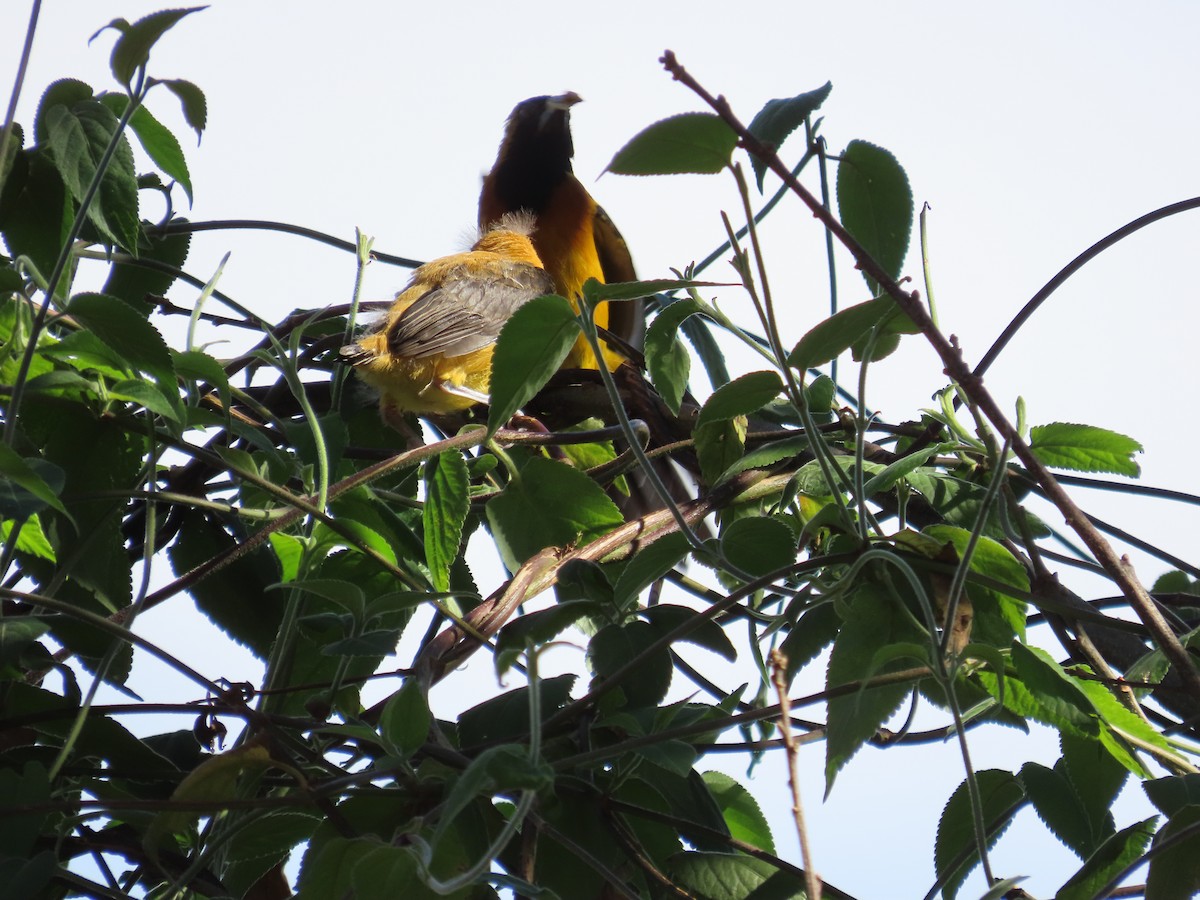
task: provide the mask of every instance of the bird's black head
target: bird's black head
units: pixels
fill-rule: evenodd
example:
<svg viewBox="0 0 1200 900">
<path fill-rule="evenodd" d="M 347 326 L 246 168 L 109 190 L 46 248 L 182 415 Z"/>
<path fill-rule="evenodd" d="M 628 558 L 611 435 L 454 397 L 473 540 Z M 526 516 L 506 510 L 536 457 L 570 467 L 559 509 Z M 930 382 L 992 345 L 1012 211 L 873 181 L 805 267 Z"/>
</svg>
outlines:
<svg viewBox="0 0 1200 900">
<path fill-rule="evenodd" d="M 524 100 L 515 107 L 508 120 L 505 133 L 492 174 L 504 202 L 509 209 L 528 209 L 538 212 L 555 187 L 572 172 L 573 145 L 570 129 L 570 108 L 582 100 L 577 93 L 569 92 L 556 96 L 541 96 Z"/>
</svg>

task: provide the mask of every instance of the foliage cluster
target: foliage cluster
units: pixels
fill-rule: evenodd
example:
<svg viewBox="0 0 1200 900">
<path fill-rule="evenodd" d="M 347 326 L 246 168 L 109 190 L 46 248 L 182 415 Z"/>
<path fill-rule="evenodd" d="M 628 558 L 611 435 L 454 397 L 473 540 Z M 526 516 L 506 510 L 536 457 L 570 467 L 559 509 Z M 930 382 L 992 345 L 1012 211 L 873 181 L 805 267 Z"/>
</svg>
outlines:
<svg viewBox="0 0 1200 900">
<path fill-rule="evenodd" d="M 190 82 L 149 77 L 150 48 L 191 9 L 113 23 L 115 93 L 64 80 L 46 89 L 29 132 L 8 122 L 0 146 L 0 353 L 4 438 L 1 444 L 0 869 L 10 897 L 287 897 L 286 858 L 301 847 L 300 897 L 548 896 L 569 897 L 839 897 L 837 865 L 784 860 L 754 796 L 702 762 L 717 744 L 794 758 L 799 741 L 824 740 L 827 787 L 867 742 L 914 754 L 932 736 L 958 742 L 965 772 L 932 839 L 937 891 L 952 899 L 979 864 L 999 897 L 1025 873 L 994 872 L 988 851 L 1027 805 L 1081 861 L 1059 898 L 1100 897 L 1148 860 L 1146 895 L 1181 899 L 1200 886 L 1200 777 L 1191 758 L 1200 691 L 1190 652 L 1197 616 L 1194 583 L 1181 571 L 1161 578 L 1150 597 L 1119 564 L 1046 467 L 1136 477 L 1135 440 L 1083 424 L 1008 422 L 900 277 L 913 225 L 912 191 L 890 153 L 859 139 L 828 155 L 815 118 L 831 86 L 767 104 L 746 128 L 667 54 L 667 68 L 713 108 L 658 122 L 636 137 L 609 164 L 616 174 L 727 173 L 737 181 L 746 222 L 708 262 L 730 253 L 761 319 L 734 323 L 703 297 L 702 265 L 673 281 L 588 286 L 587 303 L 654 296 L 644 356 L 660 413 L 687 437 L 664 444 L 613 378 L 586 385 L 613 401 L 603 422 L 564 404 L 557 367 L 579 332 L 598 337 L 561 297 L 540 298 L 514 315 L 499 342 L 487 420 L 406 452 L 348 387 L 335 350 L 355 328 L 356 302 L 268 323 L 184 271 L 193 226 L 171 213 L 157 224 L 139 216 L 139 194 L 193 190 L 181 144 L 145 105 L 172 92 L 197 133 L 206 126 L 203 93 Z M 797 338 L 780 335 L 757 243 L 756 221 L 782 198 L 807 203 L 863 270 L 866 296 Z M 231 684 L 193 669 L 137 635 L 140 613 L 190 599 L 226 634 L 265 662 L 263 684 Z M 857 402 L 871 365 L 920 331 L 940 353 L 951 379 L 934 407 L 888 424 Z M 124 721 L 153 704 L 97 704 L 99 684 L 124 692 L 136 654 L 153 654 L 193 680 L 200 700 L 152 705 L 182 718 L 180 731 L 138 737 Z M 697 478 L 695 497 L 627 522 L 611 497 L 649 455 L 674 458 Z M 429 706 L 429 687 L 479 650 L 524 683 L 450 720 Z M 971 765 L 971 733 L 993 723 L 1061 732 L 1061 760 L 979 771 Z M 586 640 L 587 676 L 538 677 L 539 654 L 568 633 Z M 464 555 L 471 536 L 494 541 L 511 575 L 485 597 Z M 1120 602 L 1083 600 L 1058 581 L 1051 565 L 1082 567 L 1109 577 Z M 185 346 L 170 347 L 156 322 L 180 310 L 163 295 L 189 282 L 197 287 Z M 200 319 L 252 336 L 247 352 L 222 360 L 193 341 Z M 1111 805 L 1132 775 L 1162 815 L 1134 823 L 1116 821 Z M 715 333 L 743 341 L 762 356 L 762 369 L 729 376 Z M 548 405 L 576 426 L 538 433 L 509 429 L 511 415 Z M 749 676 L 739 687 L 696 668 L 678 645 L 693 644 Z M 1055 503 L 1077 530 L 1080 547 L 1057 532 L 1028 511 L 1035 497 Z M 827 660 L 824 692 L 798 701 L 787 693 L 798 674 Z M 837 162 L 832 197 L 813 198 L 795 178 Z M 783 186 L 756 216 L 739 146 L 761 193 L 771 171 Z M 107 265 L 100 292 L 72 290 L 83 258 Z M 694 356 L 716 389 L 700 404 L 687 391 Z M 805 143 L 798 163 L 785 168 L 775 151 L 798 132 Z M 924 735 L 909 727 L 918 703 L 944 723 Z M 835 380 L 845 353 L 861 363 L 858 387 Z M 365 708 L 362 686 L 390 679 L 396 688 Z M 1053 653 L 1026 640 L 1035 622 L 1059 642 Z M 393 659 L 402 636 L 424 626 L 414 654 Z M 158 171 L 137 174 L 131 134 Z M 825 708 L 822 722 L 796 717 L 798 706 Z"/>
</svg>

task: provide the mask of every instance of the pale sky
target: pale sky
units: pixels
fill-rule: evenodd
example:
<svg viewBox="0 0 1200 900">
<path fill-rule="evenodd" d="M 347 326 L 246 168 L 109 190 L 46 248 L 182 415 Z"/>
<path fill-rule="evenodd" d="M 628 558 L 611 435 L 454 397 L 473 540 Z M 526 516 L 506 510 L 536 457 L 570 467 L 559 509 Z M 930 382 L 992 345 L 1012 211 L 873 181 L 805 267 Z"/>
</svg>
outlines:
<svg viewBox="0 0 1200 900">
<path fill-rule="evenodd" d="M 623 143 L 657 118 L 703 108 L 656 61 L 666 47 L 713 93 L 723 93 L 747 122 L 765 101 L 834 83 L 821 126 L 833 152 L 860 138 L 890 149 L 908 171 L 917 206 L 930 204 L 930 251 L 942 326 L 957 335 L 969 361 L 978 360 L 1009 319 L 1057 270 L 1103 235 L 1160 206 L 1200 194 L 1194 100 L 1200 86 L 1194 46 L 1200 8 L 1190 3 L 778 3 L 434 4 L 217 2 L 176 26 L 151 56 L 151 75 L 192 79 L 208 95 L 209 127 L 197 148 L 166 91 L 154 91 L 146 105 L 183 140 L 195 188 L 194 219 L 263 218 L 308 226 L 353 240 L 355 226 L 376 238 L 376 249 L 424 260 L 462 248 L 473 228 L 480 176 L 491 165 L 508 110 L 525 96 L 574 90 L 586 99 L 573 113 L 577 172 L 624 232 L 642 277 L 660 277 L 706 255 L 724 239 L 719 211 L 740 208 L 729 176 L 596 177 Z M 988 375 L 988 385 L 1009 411 L 1023 395 L 1031 423 L 1079 421 L 1131 434 L 1145 445 L 1143 483 L 1196 492 L 1195 468 L 1180 451 L 1196 443 L 1196 280 L 1190 266 L 1200 234 L 1200 214 L 1192 213 L 1152 226 L 1085 268 L 1040 310 Z M 866 751 L 850 763 L 823 805 L 823 747 L 804 750 L 805 796 L 818 872 L 860 898 L 922 896 L 932 882 L 932 840 L 939 811 L 963 775 L 954 747 Z M 355 272 L 350 256 L 292 237 L 238 232 L 197 235 L 188 269 L 206 279 L 226 249 L 233 253 L 219 286 L 266 318 L 348 300 Z M 107 67 L 113 33 L 87 38 L 115 16 L 134 20 L 163 6 L 138 0 L 46 2 L 17 119 L 28 126 L 44 87 L 67 75 L 113 90 Z M 785 201 L 764 227 L 768 271 L 792 343 L 827 312 L 823 236 L 799 203 Z M 913 336 L 870 377 L 866 402 L 891 422 L 913 416 L 945 382 L 932 352 Z M 1022 886 L 1036 896 L 1051 895 L 1078 864 L 1026 809 L 992 857 L 998 874 L 1031 876 Z M 1193 508 L 1083 492 L 1084 507 L 1188 559 L 1200 516 Z M 744 760 L 719 760 L 767 806 L 781 855 L 799 862 L 779 765 L 765 762 L 747 783 Z M 975 766 L 1016 769 L 1028 758 L 1053 763 L 1052 740 L 975 731 Z M 0 84 L 12 81 L 28 14 L 27 2 L 0 5 Z M 445 690 L 448 708 L 495 688 L 482 657 Z M 368 272 L 366 297 L 389 297 L 407 278 L 406 271 L 375 264 Z M 840 284 L 843 304 L 867 299 L 862 280 L 844 264 Z M 243 676 L 206 665 L 206 651 L 176 642 L 175 651 L 209 675 Z M 174 621 L 161 616 L 143 623 L 148 635 L 169 643 Z M 731 316 L 750 310 L 739 290 L 716 292 Z M 1138 572 L 1148 584 L 1168 567 L 1134 553 Z M 1148 814 L 1144 801 L 1120 807 L 1118 829 Z M 1098 586 L 1068 574 L 1068 583 L 1087 596 Z M 782 148 L 785 162 L 802 153 L 799 138 Z M 912 249 L 904 270 L 919 280 L 918 255 Z M 961 896 L 983 893 L 978 873 Z M 720 264 L 707 273 L 716 280 L 732 280 Z M 736 355 L 734 374 L 755 362 Z"/>
</svg>

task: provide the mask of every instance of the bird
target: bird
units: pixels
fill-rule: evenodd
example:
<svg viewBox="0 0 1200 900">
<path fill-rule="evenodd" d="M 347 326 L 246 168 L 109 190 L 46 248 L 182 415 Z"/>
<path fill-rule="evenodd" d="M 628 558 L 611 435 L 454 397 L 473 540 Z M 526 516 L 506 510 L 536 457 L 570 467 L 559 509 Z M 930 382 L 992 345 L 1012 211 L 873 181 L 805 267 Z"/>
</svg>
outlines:
<svg viewBox="0 0 1200 900">
<path fill-rule="evenodd" d="M 583 284 L 591 277 L 605 283 L 637 281 L 629 249 L 616 226 L 573 173 L 574 148 L 570 128 L 570 110 L 583 99 L 573 91 L 558 95 L 532 97 L 517 104 L 508 119 L 495 163 L 484 179 L 479 202 L 479 226 L 485 228 L 510 213 L 523 210 L 533 213 L 539 224 L 532 243 L 554 281 L 556 292 L 569 300 L 578 313 Z M 642 300 L 598 304 L 595 313 L 595 323 L 630 345 L 639 349 L 644 335 L 645 315 Z M 598 361 L 582 334 L 562 365 L 564 369 L 598 369 Z M 627 358 L 608 345 L 601 347 L 606 368 L 613 371 Z"/>
<path fill-rule="evenodd" d="M 515 211 L 524 210 L 537 216 L 538 227 L 531 240 L 559 294 L 567 298 L 578 313 L 584 283 L 590 278 L 606 283 L 638 281 L 628 246 L 615 224 L 573 173 L 574 146 L 570 126 L 570 110 L 583 100 L 576 92 L 531 97 L 518 103 L 509 115 L 493 167 L 484 177 L 479 203 L 479 223 L 482 228 Z M 627 401 L 627 410 L 651 424 L 651 444 L 656 447 L 687 437 L 688 426 L 672 419 L 634 362 L 612 345 L 601 345 L 603 364 L 614 374 Z M 645 304 L 641 299 L 596 305 L 595 323 L 640 355 L 645 329 Z M 628 494 L 614 490 L 614 498 L 629 520 L 664 506 L 644 472 L 633 472 Z M 651 463 L 676 503 L 691 499 L 692 493 L 670 460 L 662 457 Z M 598 370 L 601 365 L 582 334 L 559 370 Z"/>
<path fill-rule="evenodd" d="M 553 292 L 554 284 L 531 240 L 538 227 L 530 212 L 504 214 L 482 232 L 470 250 L 433 260 L 419 267 L 376 327 L 355 343 L 341 347 L 340 358 L 356 369 L 363 381 L 380 391 L 380 410 L 385 423 L 410 436 L 403 414 L 442 415 L 459 412 L 488 401 L 492 354 L 501 328 L 518 308 L 532 299 Z"/>
</svg>

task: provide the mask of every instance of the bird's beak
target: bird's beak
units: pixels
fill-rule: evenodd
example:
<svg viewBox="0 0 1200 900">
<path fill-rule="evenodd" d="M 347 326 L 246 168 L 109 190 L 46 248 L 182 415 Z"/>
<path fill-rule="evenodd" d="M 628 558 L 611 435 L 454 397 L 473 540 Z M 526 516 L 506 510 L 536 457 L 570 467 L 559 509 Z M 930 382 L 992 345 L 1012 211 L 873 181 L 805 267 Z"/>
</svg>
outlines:
<svg viewBox="0 0 1200 900">
<path fill-rule="evenodd" d="M 548 109 L 559 111 L 566 111 L 576 104 L 582 101 L 582 98 L 574 92 L 567 92 L 561 95 L 549 98 L 547 105 Z"/>
</svg>

